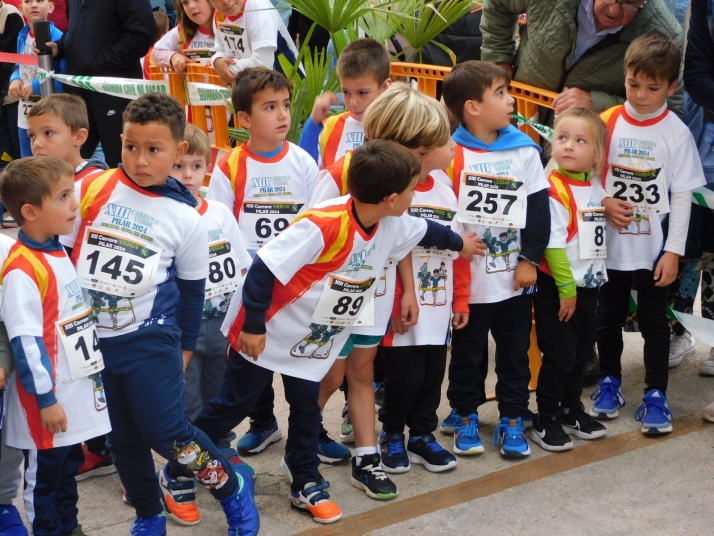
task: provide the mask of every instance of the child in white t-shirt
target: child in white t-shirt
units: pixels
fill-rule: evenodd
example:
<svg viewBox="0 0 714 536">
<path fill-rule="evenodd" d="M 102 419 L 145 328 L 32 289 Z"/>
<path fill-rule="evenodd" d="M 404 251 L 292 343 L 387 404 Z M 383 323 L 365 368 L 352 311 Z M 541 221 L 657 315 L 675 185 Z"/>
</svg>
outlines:
<svg viewBox="0 0 714 536">
<path fill-rule="evenodd" d="M 213 22 L 214 10 L 208 0 L 181 0 L 178 5 L 177 14 L 178 24 L 161 38 L 154 46 L 151 58 L 156 65 L 163 66 L 171 66 L 177 72 L 186 72 L 186 63 L 193 62 L 204 64 L 209 64 L 215 42 L 215 37 L 213 33 Z"/>
<path fill-rule="evenodd" d="M 686 126 L 667 107 L 666 99 L 674 93 L 677 86 L 681 56 L 678 45 L 669 37 L 657 32 L 650 32 L 631 42 L 625 57 L 625 75 L 626 103 L 603 112 L 608 134 L 602 180 L 607 197 L 601 201 L 606 210 L 608 255 L 607 259 L 608 283 L 602 287 L 599 300 L 597 337 L 601 378 L 598 389 L 590 396 L 596 401 L 590 415 L 600 418 L 615 418 L 625 402 L 620 389 L 621 379 L 622 330 L 627 316 L 633 279 L 637 287 L 639 328 L 644 339 L 645 389 L 644 402 L 635 414 L 636 420 L 642 421 L 642 433 L 657 434 L 672 431 L 672 415 L 666 403 L 669 355 L 669 329 L 666 311 L 669 286 L 677 276 L 679 256 L 684 254 L 691 206 L 691 191 L 706 183 L 694 139 Z"/>
</svg>

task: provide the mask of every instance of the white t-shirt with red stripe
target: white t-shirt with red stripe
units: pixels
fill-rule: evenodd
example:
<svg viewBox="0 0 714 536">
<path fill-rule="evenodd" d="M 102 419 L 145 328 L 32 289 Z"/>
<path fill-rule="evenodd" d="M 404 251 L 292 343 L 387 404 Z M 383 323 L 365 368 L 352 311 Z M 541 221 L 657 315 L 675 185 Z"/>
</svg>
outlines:
<svg viewBox="0 0 714 536">
<path fill-rule="evenodd" d="M 348 152 L 353 150 L 364 143 L 364 129 L 361 122 L 355 118 L 351 112 L 346 112 L 328 118 L 323 122 L 324 128 L 319 137 L 319 157 L 318 164 L 320 168 L 331 166 Z"/>
</svg>

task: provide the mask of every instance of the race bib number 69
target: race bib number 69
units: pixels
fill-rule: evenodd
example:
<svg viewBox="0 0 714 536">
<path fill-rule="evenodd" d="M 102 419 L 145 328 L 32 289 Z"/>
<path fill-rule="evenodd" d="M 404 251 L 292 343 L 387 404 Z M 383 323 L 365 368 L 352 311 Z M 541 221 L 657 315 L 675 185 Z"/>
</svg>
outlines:
<svg viewBox="0 0 714 536">
<path fill-rule="evenodd" d="M 463 171 L 461 179 L 457 217 L 462 223 L 504 227 L 524 228 L 526 223 L 527 190 L 524 183 L 505 176 L 494 176 Z"/>
</svg>

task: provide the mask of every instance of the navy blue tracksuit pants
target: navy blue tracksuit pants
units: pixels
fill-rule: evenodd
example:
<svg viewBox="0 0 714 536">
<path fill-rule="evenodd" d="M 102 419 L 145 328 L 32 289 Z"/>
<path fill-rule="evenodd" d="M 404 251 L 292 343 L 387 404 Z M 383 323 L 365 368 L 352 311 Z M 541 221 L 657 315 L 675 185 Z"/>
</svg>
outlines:
<svg viewBox="0 0 714 536">
<path fill-rule="evenodd" d="M 201 430 L 214 442 L 218 442 L 231 430 L 241 423 L 249 414 L 267 386 L 272 384 L 274 372 L 247 360 L 233 348 L 229 348 L 228 363 L 221 391 L 201 412 L 192 424 Z M 319 383 L 282 374 L 286 400 L 290 406 L 286 451 L 290 456 L 290 466 L 293 479 L 292 491 L 301 491 L 306 483 L 317 482 L 319 434 L 321 427 L 321 417 L 318 403 Z"/>
<path fill-rule="evenodd" d="M 100 346 L 106 366 L 102 374 L 112 428 L 107 443 L 128 498 L 140 517 L 150 517 L 163 511 L 158 480 L 155 472 L 152 449 L 168 460 L 178 460 L 177 472 L 171 476 L 187 475 L 187 470 L 220 501 L 236 493 L 239 483 L 232 466 L 205 434 L 191 425 L 185 416 L 183 363 L 180 342 L 181 331 L 178 326 L 153 325 L 122 336 L 100 339 Z"/>
<path fill-rule="evenodd" d="M 78 524 L 77 516 L 78 512 L 77 504 L 78 498 L 77 485 L 75 477 L 84 461 L 84 454 L 81 444 L 42 450 L 25 450 L 25 483 L 24 496 L 26 512 L 35 536 L 60 536 L 70 534 Z"/>
</svg>

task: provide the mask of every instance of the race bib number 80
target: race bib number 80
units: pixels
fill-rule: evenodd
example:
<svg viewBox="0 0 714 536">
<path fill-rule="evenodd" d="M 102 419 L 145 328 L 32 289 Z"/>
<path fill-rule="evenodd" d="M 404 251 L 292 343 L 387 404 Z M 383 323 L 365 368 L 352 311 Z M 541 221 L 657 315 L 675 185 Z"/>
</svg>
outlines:
<svg viewBox="0 0 714 536">
<path fill-rule="evenodd" d="M 462 223 L 504 227 L 524 228 L 526 223 L 527 190 L 524 183 L 508 177 L 493 176 L 463 171 L 462 174 L 457 217 Z"/>
<path fill-rule="evenodd" d="M 653 169 L 635 169 L 611 164 L 611 171 L 608 181 L 607 193 L 611 197 L 634 204 L 634 213 L 646 215 L 664 214 L 670 211 L 667 187 L 661 168 Z"/>
</svg>

